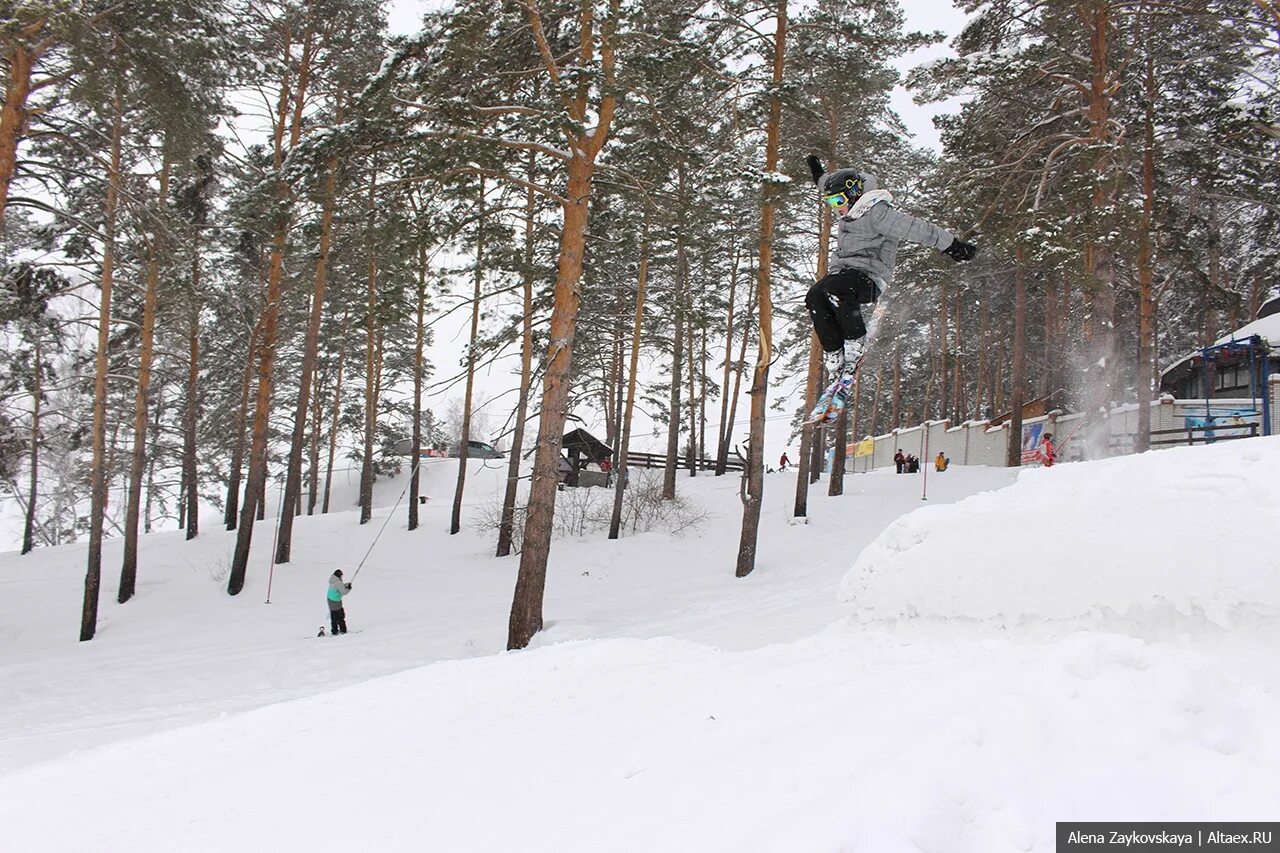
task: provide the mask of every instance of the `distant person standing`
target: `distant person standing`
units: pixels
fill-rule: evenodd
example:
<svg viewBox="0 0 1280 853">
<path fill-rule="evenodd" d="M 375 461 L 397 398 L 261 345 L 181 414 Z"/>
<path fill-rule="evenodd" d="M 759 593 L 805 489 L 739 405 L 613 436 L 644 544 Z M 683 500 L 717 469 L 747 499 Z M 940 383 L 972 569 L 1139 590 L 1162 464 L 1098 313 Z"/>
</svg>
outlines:
<svg viewBox="0 0 1280 853">
<path fill-rule="evenodd" d="M 906 458 L 901 449 L 898 449 L 894 457 L 893 456 L 897 474 L 903 474 L 906 466 Z"/>
<path fill-rule="evenodd" d="M 783 471 L 787 470 L 788 466 L 790 465 L 790 461 L 787 453 L 784 451 L 781 456 L 779 464 L 779 470 Z"/>
<path fill-rule="evenodd" d="M 327 596 L 331 622 L 331 633 L 335 635 L 347 633 L 347 629 L 343 599 L 352 590 L 352 584 L 344 581 L 341 569 L 337 569 L 330 578 Z"/>
<path fill-rule="evenodd" d="M 1052 443 L 1052 434 L 1046 432 L 1043 436 L 1038 453 L 1039 460 L 1044 467 L 1051 467 L 1056 461 L 1056 455 L 1054 447 Z"/>
<path fill-rule="evenodd" d="M 937 472 L 942 472 L 947 469 L 949 460 L 945 456 L 943 452 L 939 452 L 935 460 L 935 468 Z"/>
</svg>

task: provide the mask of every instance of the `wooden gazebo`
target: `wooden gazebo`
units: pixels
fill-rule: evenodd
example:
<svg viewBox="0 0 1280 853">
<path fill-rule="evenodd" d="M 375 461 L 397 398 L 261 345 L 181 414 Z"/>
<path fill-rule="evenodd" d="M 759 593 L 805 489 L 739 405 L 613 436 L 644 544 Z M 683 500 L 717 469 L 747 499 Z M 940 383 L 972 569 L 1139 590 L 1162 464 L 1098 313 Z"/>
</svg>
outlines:
<svg viewBox="0 0 1280 853">
<path fill-rule="evenodd" d="M 592 463 L 599 464 L 613 456 L 613 449 L 583 429 L 577 428 L 564 435 L 562 441 L 562 448 L 568 455 L 569 470 L 564 483 L 569 486 L 578 486 L 581 469 L 584 463 Z"/>
</svg>

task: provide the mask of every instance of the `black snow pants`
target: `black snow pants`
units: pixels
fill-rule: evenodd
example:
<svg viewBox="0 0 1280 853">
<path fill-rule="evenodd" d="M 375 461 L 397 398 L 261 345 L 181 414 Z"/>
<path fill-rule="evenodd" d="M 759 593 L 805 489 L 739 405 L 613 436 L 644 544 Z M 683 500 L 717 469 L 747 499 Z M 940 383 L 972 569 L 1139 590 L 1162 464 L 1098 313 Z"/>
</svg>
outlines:
<svg viewBox="0 0 1280 853">
<path fill-rule="evenodd" d="M 859 305 L 876 302 L 880 290 L 869 275 L 859 270 L 847 269 L 826 276 L 811 287 L 806 296 L 805 303 L 823 350 L 829 352 L 841 349 L 845 340 L 861 338 L 866 335 L 867 331 Z"/>
<path fill-rule="evenodd" d="M 331 633 L 335 635 L 342 633 L 343 634 L 347 633 L 347 626 L 345 620 L 345 609 L 340 606 L 336 609 L 330 608 L 331 626 Z"/>
</svg>

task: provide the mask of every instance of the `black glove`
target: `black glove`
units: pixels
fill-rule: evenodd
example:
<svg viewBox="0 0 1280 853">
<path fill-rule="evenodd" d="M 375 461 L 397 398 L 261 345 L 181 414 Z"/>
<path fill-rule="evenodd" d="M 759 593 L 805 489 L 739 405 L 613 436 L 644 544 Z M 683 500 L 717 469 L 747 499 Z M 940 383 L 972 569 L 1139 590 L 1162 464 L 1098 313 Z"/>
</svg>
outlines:
<svg viewBox="0 0 1280 853">
<path fill-rule="evenodd" d="M 974 258 L 977 252 L 977 248 L 974 244 L 962 241 L 958 238 L 953 238 L 952 242 L 947 248 L 942 251 L 949 256 L 956 262 L 963 262 L 968 261 Z"/>
<path fill-rule="evenodd" d="M 352 584 L 350 583 L 345 583 L 345 587 L 349 592 L 352 588 Z"/>
<path fill-rule="evenodd" d="M 809 155 L 805 160 L 811 172 L 813 183 L 817 185 L 825 171 L 819 158 L 813 155 Z"/>
</svg>

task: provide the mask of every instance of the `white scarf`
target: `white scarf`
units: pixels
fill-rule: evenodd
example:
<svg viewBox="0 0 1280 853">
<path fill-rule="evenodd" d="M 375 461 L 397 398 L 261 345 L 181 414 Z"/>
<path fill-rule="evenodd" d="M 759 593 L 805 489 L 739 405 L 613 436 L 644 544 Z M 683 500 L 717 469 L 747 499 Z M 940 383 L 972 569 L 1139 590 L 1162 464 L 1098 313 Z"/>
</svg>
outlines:
<svg viewBox="0 0 1280 853">
<path fill-rule="evenodd" d="M 841 218 L 848 221 L 852 221 L 862 216 L 876 204 L 882 201 L 893 203 L 893 198 L 890 192 L 886 190 L 878 189 L 863 193 L 848 212 Z"/>
</svg>

